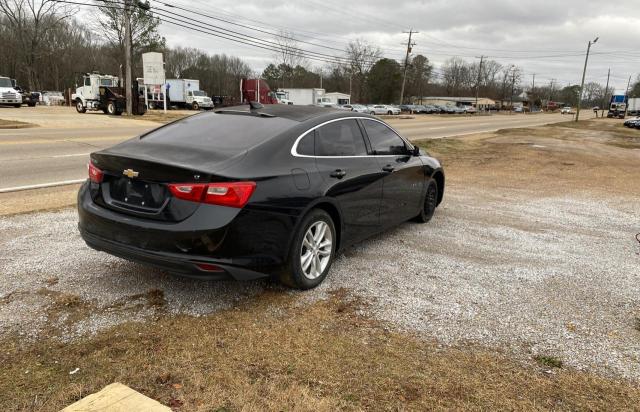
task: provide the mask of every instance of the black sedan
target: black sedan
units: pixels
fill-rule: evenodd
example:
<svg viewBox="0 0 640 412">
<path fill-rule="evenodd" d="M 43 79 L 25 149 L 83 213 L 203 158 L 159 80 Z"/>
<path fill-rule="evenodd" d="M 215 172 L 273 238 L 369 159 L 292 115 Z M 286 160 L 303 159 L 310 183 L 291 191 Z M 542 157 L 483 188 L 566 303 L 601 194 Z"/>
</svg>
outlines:
<svg viewBox="0 0 640 412">
<path fill-rule="evenodd" d="M 440 163 L 408 142 L 384 122 L 370 115 L 309 106 L 269 105 L 252 105 L 199 114 L 174 122 L 90 156 L 89 177 L 78 193 L 79 230 L 87 244 L 95 249 L 182 275 L 211 279 L 231 278 L 246 280 L 275 275 L 288 286 L 304 289 L 315 287 L 326 277 L 336 253 L 343 248 L 411 219 L 428 222 L 443 198 L 445 179 Z"/>
</svg>

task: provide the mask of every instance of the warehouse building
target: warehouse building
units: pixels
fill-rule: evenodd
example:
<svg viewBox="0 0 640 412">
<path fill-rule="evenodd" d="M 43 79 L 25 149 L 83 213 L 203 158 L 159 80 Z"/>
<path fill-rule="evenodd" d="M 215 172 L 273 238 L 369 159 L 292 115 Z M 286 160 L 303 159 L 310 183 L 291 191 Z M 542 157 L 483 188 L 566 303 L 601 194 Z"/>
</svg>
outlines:
<svg viewBox="0 0 640 412">
<path fill-rule="evenodd" d="M 412 104 L 424 105 L 463 106 L 476 106 L 476 97 L 436 97 L 428 96 L 426 97 L 411 97 Z M 478 105 L 477 110 L 486 110 L 495 108 L 497 102 L 488 98 L 480 97 L 477 99 Z"/>
</svg>

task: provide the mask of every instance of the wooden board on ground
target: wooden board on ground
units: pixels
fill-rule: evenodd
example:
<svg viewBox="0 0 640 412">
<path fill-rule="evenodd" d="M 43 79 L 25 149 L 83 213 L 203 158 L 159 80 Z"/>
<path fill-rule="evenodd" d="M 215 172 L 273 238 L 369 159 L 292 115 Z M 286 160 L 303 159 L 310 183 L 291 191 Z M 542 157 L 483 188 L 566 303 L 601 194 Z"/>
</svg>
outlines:
<svg viewBox="0 0 640 412">
<path fill-rule="evenodd" d="M 142 411 L 147 412 L 171 412 L 170 408 L 161 404 L 124 385 L 116 382 L 107 386 L 98 392 L 87 396 L 62 410 L 61 412 L 84 412 L 93 411 L 116 412 Z"/>
</svg>

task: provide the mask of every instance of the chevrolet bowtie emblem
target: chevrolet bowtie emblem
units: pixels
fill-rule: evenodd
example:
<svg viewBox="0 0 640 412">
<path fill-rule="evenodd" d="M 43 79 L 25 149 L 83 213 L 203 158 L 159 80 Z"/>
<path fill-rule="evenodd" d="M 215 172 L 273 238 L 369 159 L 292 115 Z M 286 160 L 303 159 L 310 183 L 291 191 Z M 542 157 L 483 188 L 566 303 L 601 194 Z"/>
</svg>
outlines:
<svg viewBox="0 0 640 412">
<path fill-rule="evenodd" d="M 127 169 L 123 171 L 123 175 L 124 175 L 130 178 L 138 177 L 139 174 L 140 173 L 131 169 Z"/>
</svg>

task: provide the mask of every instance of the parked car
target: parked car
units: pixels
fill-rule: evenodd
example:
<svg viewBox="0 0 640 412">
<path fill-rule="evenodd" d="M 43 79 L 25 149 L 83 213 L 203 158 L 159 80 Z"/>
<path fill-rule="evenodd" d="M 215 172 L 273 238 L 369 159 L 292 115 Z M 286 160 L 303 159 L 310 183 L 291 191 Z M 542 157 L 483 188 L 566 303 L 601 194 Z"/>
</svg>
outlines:
<svg viewBox="0 0 640 412">
<path fill-rule="evenodd" d="M 440 113 L 440 108 L 439 108 L 434 105 L 425 105 L 425 113 L 429 114 Z"/>
<path fill-rule="evenodd" d="M 401 112 L 399 108 L 388 105 L 370 105 L 369 107 L 368 105 L 369 113 L 369 114 L 382 115 L 386 114 L 389 115 L 399 115 Z"/>
<path fill-rule="evenodd" d="M 416 106 L 415 105 L 407 104 L 402 104 L 404 105 L 400 105 L 399 108 L 402 112 L 415 113 Z"/>
<path fill-rule="evenodd" d="M 370 115 L 308 106 L 280 105 L 253 104 L 201 113 L 169 124 L 111 147 L 91 154 L 88 169 L 89 177 L 78 193 L 79 231 L 86 243 L 92 248 L 171 272 L 199 278 L 247 280 L 277 275 L 284 284 L 301 289 L 313 288 L 324 280 L 337 253 L 344 248 L 410 219 L 428 222 L 443 198 L 445 179 L 440 163 L 402 137 L 384 122 Z"/>
<path fill-rule="evenodd" d="M 415 108 L 415 113 L 423 114 L 427 114 L 431 112 L 428 107 L 429 106 L 423 105 L 416 105 Z"/>
<path fill-rule="evenodd" d="M 561 109 L 561 114 L 575 114 L 575 112 L 571 107 L 567 106 L 566 106 Z"/>
<path fill-rule="evenodd" d="M 464 108 L 465 113 L 472 114 L 477 113 L 477 109 L 473 106 L 462 106 L 463 110 Z"/>
<path fill-rule="evenodd" d="M 368 113 L 369 111 L 367 106 L 358 104 L 354 104 L 353 106 L 352 104 L 352 111 L 360 113 Z"/>
<path fill-rule="evenodd" d="M 40 102 L 47 106 L 64 105 L 65 103 L 65 99 L 62 92 L 54 91 L 43 91 L 41 95 Z"/>
<path fill-rule="evenodd" d="M 640 128 L 640 116 L 635 118 L 626 120 L 626 121 L 623 123 L 625 127 L 634 128 Z"/>
</svg>

